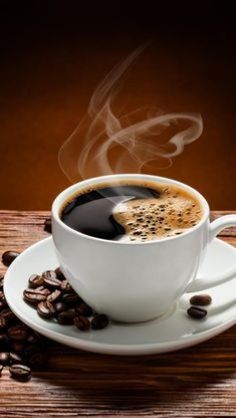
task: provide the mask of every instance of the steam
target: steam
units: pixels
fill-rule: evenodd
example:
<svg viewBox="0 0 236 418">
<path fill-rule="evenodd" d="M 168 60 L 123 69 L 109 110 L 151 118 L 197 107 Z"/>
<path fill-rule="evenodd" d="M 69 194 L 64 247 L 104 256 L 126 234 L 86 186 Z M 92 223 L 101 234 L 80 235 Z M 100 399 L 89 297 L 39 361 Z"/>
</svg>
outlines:
<svg viewBox="0 0 236 418">
<path fill-rule="evenodd" d="M 87 113 L 70 136 L 60 148 L 58 157 L 60 166 L 64 173 L 73 183 L 83 178 L 87 178 L 106 174 L 140 172 L 150 163 L 155 163 L 155 169 L 166 168 L 172 164 L 172 159 L 182 153 L 185 146 L 195 141 L 201 135 L 203 128 L 203 122 L 200 114 L 184 113 L 175 113 L 163 114 L 159 111 L 153 110 L 150 116 L 150 109 L 139 109 L 129 114 L 117 116 L 112 108 L 113 103 L 120 89 L 122 80 L 128 69 L 140 53 L 143 47 L 136 50 L 121 63 L 111 70 L 95 90 L 91 98 L 88 108 Z M 188 125 L 178 132 L 169 134 L 177 124 Z M 145 112 L 145 118 L 142 117 Z"/>
</svg>

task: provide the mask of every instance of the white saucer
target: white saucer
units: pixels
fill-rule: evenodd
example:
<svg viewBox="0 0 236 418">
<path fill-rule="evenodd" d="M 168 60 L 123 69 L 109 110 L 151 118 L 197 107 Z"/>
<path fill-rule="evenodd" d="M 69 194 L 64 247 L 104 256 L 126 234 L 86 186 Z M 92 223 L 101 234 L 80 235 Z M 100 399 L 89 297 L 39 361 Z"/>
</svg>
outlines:
<svg viewBox="0 0 236 418">
<path fill-rule="evenodd" d="M 236 323 L 236 278 L 228 283 L 214 287 L 209 284 L 209 288 L 203 292 L 212 295 L 213 300 L 206 319 L 198 321 L 187 317 L 186 310 L 189 306 L 189 299 L 193 294 L 185 294 L 176 306 L 168 313 L 164 317 L 144 323 L 134 324 L 111 323 L 106 329 L 98 331 L 80 332 L 73 326 L 63 326 L 51 321 L 43 320 L 37 315 L 36 311 L 24 302 L 22 296 L 23 291 L 27 286 L 29 276 L 33 273 L 40 273 L 46 270 L 56 268 L 58 264 L 54 250 L 52 238 L 50 237 L 31 246 L 19 256 L 9 268 L 5 276 L 4 289 L 7 301 L 12 310 L 21 320 L 34 329 L 47 337 L 69 346 L 94 352 L 118 355 L 138 355 L 168 352 L 194 345 L 215 336 Z M 236 250 L 231 246 L 219 240 L 215 239 L 209 247 L 205 261 L 198 276 L 211 277 L 236 265 Z"/>
</svg>

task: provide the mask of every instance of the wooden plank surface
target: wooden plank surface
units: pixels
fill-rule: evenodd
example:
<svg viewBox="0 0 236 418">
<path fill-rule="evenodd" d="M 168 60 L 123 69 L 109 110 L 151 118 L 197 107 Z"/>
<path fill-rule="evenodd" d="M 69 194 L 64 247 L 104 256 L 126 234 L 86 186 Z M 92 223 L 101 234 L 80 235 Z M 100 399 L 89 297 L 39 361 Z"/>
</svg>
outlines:
<svg viewBox="0 0 236 418">
<path fill-rule="evenodd" d="M 8 418 L 69 417 L 93 416 L 164 417 L 236 417 L 236 326 L 218 336 L 197 346 L 173 353 L 135 357 L 121 357 L 100 355 L 71 349 L 55 343 L 51 343 L 49 364 L 47 368 L 34 374 L 32 380 L 27 383 L 19 383 L 10 379 L 6 370 L 0 380 L 0 418 Z M 44 220 L 49 212 L 18 212 L 0 211 L 0 253 L 9 249 L 23 250 L 34 242 L 49 235 L 43 229 Z M 222 231 L 221 238 L 236 246 L 236 227 Z M 227 212 L 213 212 L 212 219 L 217 217 Z M 5 267 L 1 264 L 1 272 L 5 272 Z"/>
</svg>

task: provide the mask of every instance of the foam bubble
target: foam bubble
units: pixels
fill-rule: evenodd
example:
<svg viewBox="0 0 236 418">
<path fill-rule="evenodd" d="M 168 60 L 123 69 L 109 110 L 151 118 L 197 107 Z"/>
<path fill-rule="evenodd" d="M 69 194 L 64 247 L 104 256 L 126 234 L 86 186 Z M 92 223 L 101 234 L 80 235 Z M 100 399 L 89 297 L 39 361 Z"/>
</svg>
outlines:
<svg viewBox="0 0 236 418">
<path fill-rule="evenodd" d="M 200 203 L 195 198 L 195 197 L 186 191 L 171 185 L 166 188 L 159 184 L 155 187 L 161 192 L 158 198 L 153 197 L 142 199 L 128 200 L 116 206 L 113 215 L 116 221 L 124 227 L 128 236 L 130 237 L 130 241 L 141 241 L 161 239 L 173 235 L 180 235 L 186 230 L 193 227 L 200 221 L 202 214 Z"/>
</svg>

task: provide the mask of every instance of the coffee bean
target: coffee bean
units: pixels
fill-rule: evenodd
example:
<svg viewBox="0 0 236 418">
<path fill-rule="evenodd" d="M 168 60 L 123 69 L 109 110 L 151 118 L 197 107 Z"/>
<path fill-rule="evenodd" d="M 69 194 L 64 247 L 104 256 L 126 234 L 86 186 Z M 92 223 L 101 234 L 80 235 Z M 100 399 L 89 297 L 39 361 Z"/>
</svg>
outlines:
<svg viewBox="0 0 236 418">
<path fill-rule="evenodd" d="M 27 339 L 27 343 L 34 345 L 34 344 L 38 346 L 37 347 L 43 344 L 43 340 L 41 336 L 38 333 L 34 332 L 33 333 L 28 335 Z"/>
<path fill-rule="evenodd" d="M 3 290 L 4 278 L 4 276 L 0 276 L 0 290 Z"/>
<path fill-rule="evenodd" d="M 52 290 L 59 289 L 60 289 L 61 285 L 61 281 L 56 278 L 56 274 L 53 270 L 49 271 L 51 270 L 44 272 L 42 275 L 44 281 L 44 285 L 48 288 Z"/>
<path fill-rule="evenodd" d="M 2 373 L 4 367 L 1 365 L 0 366 L 0 377 Z"/>
<path fill-rule="evenodd" d="M 15 315 L 10 309 L 11 308 L 4 308 L 6 309 L 1 310 L 1 312 L 0 316 L 4 317 L 5 320 L 7 325 L 8 326 L 18 322 L 18 319 Z"/>
<path fill-rule="evenodd" d="M 39 286 L 43 285 L 44 281 L 43 277 L 36 274 L 32 274 L 29 278 L 28 283 L 29 281 L 29 286 L 30 288 L 34 288 L 34 289 L 38 287 Z"/>
<path fill-rule="evenodd" d="M 1 300 L 0 300 L 3 304 L 7 305 L 6 299 L 4 294 L 5 293 L 1 292 L 2 293 L 1 298 Z"/>
<path fill-rule="evenodd" d="M 44 223 L 44 231 L 48 232 L 49 233 L 53 232 L 52 231 L 52 225 L 51 218 L 46 218 L 45 222 Z"/>
<path fill-rule="evenodd" d="M 46 300 L 39 303 L 37 307 L 37 313 L 43 318 L 48 319 L 53 317 L 55 313 L 55 310 L 53 306 L 50 302 Z"/>
<path fill-rule="evenodd" d="M 90 329 L 90 322 L 87 317 L 82 316 L 78 316 L 74 318 L 74 323 L 77 328 L 82 331 L 86 331 Z"/>
<path fill-rule="evenodd" d="M 57 319 L 59 324 L 64 325 L 72 325 L 74 323 L 75 311 L 74 309 L 71 309 L 64 311 L 58 314 Z"/>
<path fill-rule="evenodd" d="M 207 315 L 207 311 L 205 309 L 193 306 L 191 307 L 187 310 L 188 315 L 192 318 L 197 319 L 202 319 Z"/>
<path fill-rule="evenodd" d="M 8 267 L 16 258 L 19 254 L 19 252 L 13 251 L 7 251 L 2 254 L 2 261 L 4 265 Z"/>
<path fill-rule="evenodd" d="M 79 304 L 76 308 L 76 313 L 79 315 L 88 317 L 92 316 L 93 312 L 92 308 L 90 306 L 83 302 L 84 303 Z"/>
<path fill-rule="evenodd" d="M 0 315 L 0 331 L 5 330 L 6 326 L 6 321 L 4 317 L 5 316 Z"/>
<path fill-rule="evenodd" d="M 47 296 L 45 294 L 44 290 L 39 290 L 38 288 L 36 289 L 25 289 L 23 293 L 24 300 L 29 303 L 33 305 L 36 305 L 41 302 L 45 300 L 46 300 Z"/>
<path fill-rule="evenodd" d="M 63 280 L 61 283 L 61 290 L 64 292 L 68 292 L 66 293 L 71 292 L 73 291 L 73 289 L 69 283 L 68 280 Z"/>
<path fill-rule="evenodd" d="M 195 295 L 191 297 L 190 302 L 193 305 L 206 306 L 211 304 L 212 300 L 211 296 L 207 294 L 198 294 L 200 295 Z"/>
<path fill-rule="evenodd" d="M 0 352 L 0 364 L 4 366 L 8 365 L 9 361 L 9 352 Z"/>
<path fill-rule="evenodd" d="M 62 312 L 67 310 L 67 306 L 64 302 L 58 301 L 60 302 L 55 303 L 54 307 L 56 312 L 56 314 L 58 314 Z"/>
<path fill-rule="evenodd" d="M 10 327 L 9 330 L 8 328 L 7 334 L 10 340 L 17 341 L 25 341 L 28 335 L 28 329 L 25 325 L 21 324 Z"/>
<path fill-rule="evenodd" d="M 60 290 L 56 290 L 50 294 L 47 298 L 47 301 L 51 303 L 54 303 L 60 299 L 61 295 L 61 291 Z"/>
<path fill-rule="evenodd" d="M 61 280 L 65 280 L 65 277 L 60 268 L 59 267 L 55 269 L 55 271 L 57 279 L 63 281 Z"/>
<path fill-rule="evenodd" d="M 20 364 L 15 364 L 10 367 L 9 366 L 9 370 L 11 377 L 17 380 L 24 381 L 28 381 L 31 376 L 31 370 L 28 366 Z"/>
<path fill-rule="evenodd" d="M 35 289 L 36 290 L 40 292 L 42 292 L 42 294 L 44 294 L 47 298 L 51 293 L 51 291 L 47 288 L 43 286 L 40 286 Z"/>
<path fill-rule="evenodd" d="M 22 363 L 22 359 L 18 354 L 11 352 L 9 354 L 9 363 L 12 364 L 18 364 Z"/>
<path fill-rule="evenodd" d="M 91 325 L 92 329 L 96 330 L 100 330 L 104 328 L 108 325 L 109 321 L 108 317 L 106 315 L 102 314 L 97 314 L 99 315 L 95 315 L 91 322 Z"/>
<path fill-rule="evenodd" d="M 56 279 L 56 274 L 54 270 L 46 270 L 48 271 L 44 271 L 42 274 L 43 279 Z"/>
<path fill-rule="evenodd" d="M 66 303 L 66 304 L 70 306 L 74 306 L 77 303 L 81 301 L 81 298 L 74 292 L 70 292 L 72 293 L 66 293 L 62 294 L 62 301 Z"/>
<path fill-rule="evenodd" d="M 7 334 L 0 334 L 0 351 L 3 350 L 7 350 L 5 349 L 9 348 L 9 340 Z"/>
<path fill-rule="evenodd" d="M 16 353 L 21 353 L 19 354 L 23 353 L 23 352 L 25 348 L 25 343 L 23 342 L 14 341 L 10 341 L 10 345 L 11 349 L 12 350 Z"/>
<path fill-rule="evenodd" d="M 0 312 L 4 309 L 6 308 L 7 304 L 5 300 L 4 301 L 0 301 Z"/>
</svg>

